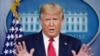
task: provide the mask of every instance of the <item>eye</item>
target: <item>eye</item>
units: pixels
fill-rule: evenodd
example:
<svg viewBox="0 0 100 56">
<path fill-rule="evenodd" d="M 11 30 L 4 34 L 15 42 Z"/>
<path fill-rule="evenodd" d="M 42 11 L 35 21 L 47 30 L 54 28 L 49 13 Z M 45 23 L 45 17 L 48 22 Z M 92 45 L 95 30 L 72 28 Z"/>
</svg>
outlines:
<svg viewBox="0 0 100 56">
<path fill-rule="evenodd" d="M 57 18 L 53 18 L 53 20 L 59 20 Z"/>
<path fill-rule="evenodd" d="M 51 19 L 48 18 L 46 19 L 45 20 L 45 21 L 49 21 Z"/>
</svg>

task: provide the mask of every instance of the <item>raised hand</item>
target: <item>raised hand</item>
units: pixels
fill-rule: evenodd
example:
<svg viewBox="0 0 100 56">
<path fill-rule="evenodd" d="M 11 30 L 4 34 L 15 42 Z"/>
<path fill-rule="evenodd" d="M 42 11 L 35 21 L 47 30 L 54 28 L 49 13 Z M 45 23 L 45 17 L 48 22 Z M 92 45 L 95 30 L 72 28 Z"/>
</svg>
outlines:
<svg viewBox="0 0 100 56">
<path fill-rule="evenodd" d="M 83 45 L 80 49 L 78 53 L 76 55 L 76 53 L 73 49 L 72 52 L 73 56 L 93 56 L 93 54 L 91 52 L 91 47 L 90 49 L 88 43 L 87 45 L 83 44 Z"/>
<path fill-rule="evenodd" d="M 23 40 L 22 45 L 19 41 L 18 44 L 17 46 L 16 44 L 16 50 L 15 55 L 18 56 L 32 56 L 34 52 L 34 48 L 33 47 L 30 51 L 30 53 L 27 51 L 25 42 Z"/>
</svg>

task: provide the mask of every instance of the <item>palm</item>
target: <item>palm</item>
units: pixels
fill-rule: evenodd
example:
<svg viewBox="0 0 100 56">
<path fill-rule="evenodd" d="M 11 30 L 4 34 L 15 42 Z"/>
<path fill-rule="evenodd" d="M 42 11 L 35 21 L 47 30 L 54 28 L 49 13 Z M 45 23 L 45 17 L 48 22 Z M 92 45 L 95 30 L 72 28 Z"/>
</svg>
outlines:
<svg viewBox="0 0 100 56">
<path fill-rule="evenodd" d="M 34 49 L 32 49 L 31 48 L 30 53 L 27 51 L 25 42 L 22 43 L 22 46 L 20 42 L 19 42 L 16 49 L 17 51 L 18 52 L 14 55 L 19 56 L 32 56 L 34 51 Z"/>
<path fill-rule="evenodd" d="M 85 52 L 81 51 L 75 56 L 87 56 L 87 54 Z"/>
<path fill-rule="evenodd" d="M 73 56 L 86 56 L 93 55 L 89 52 L 91 51 L 89 47 L 89 45 L 83 45 L 79 51 L 77 55 L 76 53 L 73 49 L 72 52 Z"/>
<path fill-rule="evenodd" d="M 21 52 L 17 55 L 20 56 L 32 56 L 33 54 L 32 52 L 31 54 L 32 51 L 29 53 L 25 50 L 24 50 L 20 51 Z"/>
</svg>

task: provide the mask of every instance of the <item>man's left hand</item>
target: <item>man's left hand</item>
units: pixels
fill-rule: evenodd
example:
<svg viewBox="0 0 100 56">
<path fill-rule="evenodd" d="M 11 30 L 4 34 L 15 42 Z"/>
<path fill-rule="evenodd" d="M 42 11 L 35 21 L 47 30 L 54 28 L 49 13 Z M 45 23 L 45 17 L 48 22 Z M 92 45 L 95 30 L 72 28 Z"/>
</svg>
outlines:
<svg viewBox="0 0 100 56">
<path fill-rule="evenodd" d="M 73 56 L 93 56 L 93 54 L 91 52 L 91 47 L 90 49 L 88 44 L 86 45 L 87 44 L 83 44 L 83 45 L 80 49 L 78 53 L 76 55 L 76 51 L 72 50 L 72 52 Z"/>
</svg>

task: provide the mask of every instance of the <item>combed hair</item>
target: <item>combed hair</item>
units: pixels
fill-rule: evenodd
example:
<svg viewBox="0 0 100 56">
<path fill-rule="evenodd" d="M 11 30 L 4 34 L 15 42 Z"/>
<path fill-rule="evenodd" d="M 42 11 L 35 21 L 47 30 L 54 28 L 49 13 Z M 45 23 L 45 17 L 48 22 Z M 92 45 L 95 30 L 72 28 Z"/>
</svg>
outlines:
<svg viewBox="0 0 100 56">
<path fill-rule="evenodd" d="M 49 3 L 42 5 L 40 8 L 40 15 L 43 13 L 47 13 L 58 14 L 62 14 L 62 18 L 64 15 L 63 16 L 64 12 L 63 14 L 63 8 L 59 5 L 55 3 Z"/>
</svg>

